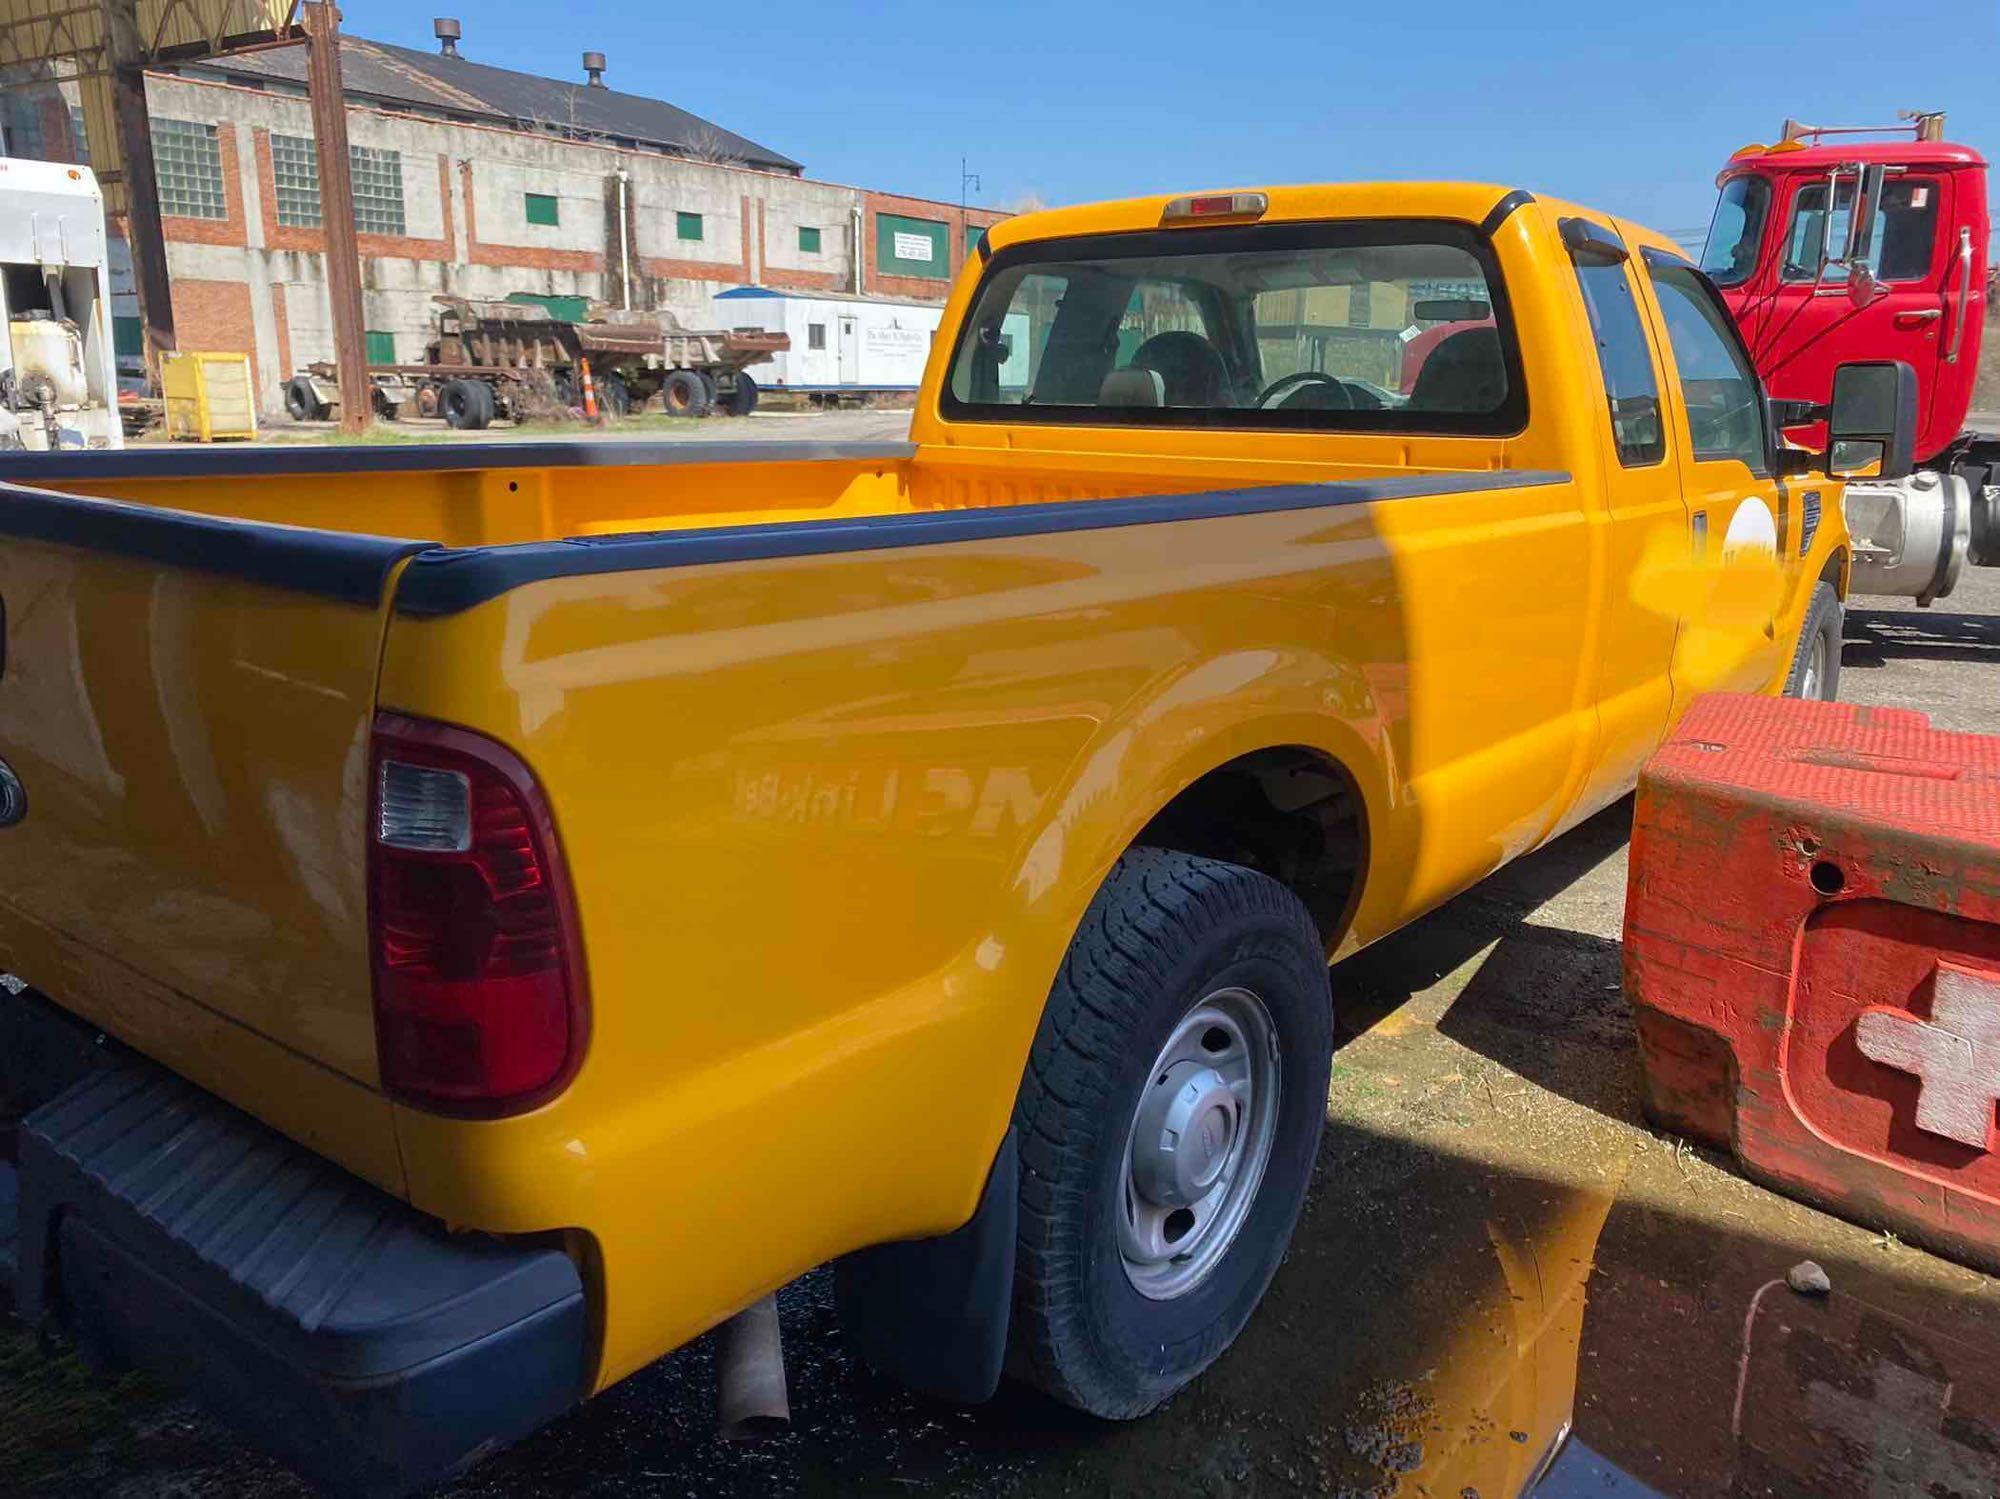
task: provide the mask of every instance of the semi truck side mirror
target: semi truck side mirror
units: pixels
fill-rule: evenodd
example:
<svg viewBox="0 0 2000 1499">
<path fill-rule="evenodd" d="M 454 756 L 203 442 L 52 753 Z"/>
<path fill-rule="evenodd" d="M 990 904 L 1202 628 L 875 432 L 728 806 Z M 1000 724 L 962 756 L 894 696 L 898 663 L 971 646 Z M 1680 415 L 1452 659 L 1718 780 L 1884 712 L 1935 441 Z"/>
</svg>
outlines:
<svg viewBox="0 0 2000 1499">
<path fill-rule="evenodd" d="M 1848 236 L 1842 259 L 1852 273 L 1869 263 L 1886 177 L 1885 167 L 1879 163 L 1861 166 L 1848 226 Z"/>
<path fill-rule="evenodd" d="M 1835 372 L 1828 422 L 1827 472 L 1835 476 L 1860 474 L 1887 479 L 1903 478 L 1914 470 L 1914 450 L 1918 420 L 1918 386 L 1914 368 L 1902 361 L 1860 361 L 1841 364 Z"/>
</svg>

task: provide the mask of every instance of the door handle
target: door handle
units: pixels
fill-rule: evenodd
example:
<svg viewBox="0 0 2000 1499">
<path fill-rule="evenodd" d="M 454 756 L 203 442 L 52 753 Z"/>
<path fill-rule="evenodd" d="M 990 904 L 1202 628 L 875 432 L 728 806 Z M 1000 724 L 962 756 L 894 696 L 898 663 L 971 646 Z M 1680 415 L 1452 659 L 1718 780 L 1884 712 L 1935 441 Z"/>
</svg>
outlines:
<svg viewBox="0 0 2000 1499">
<path fill-rule="evenodd" d="M 1895 326 L 1906 328 L 1937 321 L 1943 317 L 1942 307 L 1898 312 L 1894 315 Z"/>
</svg>

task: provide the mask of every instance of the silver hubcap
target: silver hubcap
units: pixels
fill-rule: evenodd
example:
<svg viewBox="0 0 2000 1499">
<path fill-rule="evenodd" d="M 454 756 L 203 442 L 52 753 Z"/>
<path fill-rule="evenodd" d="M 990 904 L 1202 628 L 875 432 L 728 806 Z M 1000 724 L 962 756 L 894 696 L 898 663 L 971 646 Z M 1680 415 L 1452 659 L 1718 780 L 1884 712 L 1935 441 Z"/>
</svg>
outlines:
<svg viewBox="0 0 2000 1499">
<path fill-rule="evenodd" d="M 1810 648 L 1801 686 L 1801 697 L 1809 700 L 1818 699 L 1821 695 L 1821 684 L 1824 679 L 1827 654 L 1824 634 L 1816 634 Z"/>
<path fill-rule="evenodd" d="M 1119 1247 L 1126 1274 L 1137 1291 L 1155 1301 L 1176 1298 L 1199 1286 L 1224 1256 L 1246 1220 L 1268 1162 L 1276 1132 L 1280 1086 L 1280 1067 L 1275 1028 L 1262 1001 L 1248 989 L 1227 988 L 1208 995 L 1182 1018 L 1153 1064 L 1128 1132 L 1123 1173 L 1124 1204 L 1118 1222 Z"/>
</svg>

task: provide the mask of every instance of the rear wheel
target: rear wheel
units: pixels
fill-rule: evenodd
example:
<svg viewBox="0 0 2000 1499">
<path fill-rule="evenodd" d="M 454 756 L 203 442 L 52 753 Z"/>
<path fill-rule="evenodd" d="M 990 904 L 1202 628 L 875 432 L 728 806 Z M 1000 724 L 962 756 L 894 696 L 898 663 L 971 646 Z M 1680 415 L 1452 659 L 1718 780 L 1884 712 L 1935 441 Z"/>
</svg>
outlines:
<svg viewBox="0 0 2000 1499">
<path fill-rule="evenodd" d="M 757 407 L 760 393 L 757 383 L 746 373 L 740 373 L 736 376 L 734 389 L 724 403 L 724 408 L 731 416 L 744 417 L 752 414 Z"/>
<path fill-rule="evenodd" d="M 1083 921 L 1049 999 L 1015 1111 L 1022 1173 L 1012 1336 L 1015 1368 L 1064 1403 L 1107 1418 L 1133 1418 L 1153 1409 L 1215 1361 L 1245 1326 L 1285 1253 L 1306 1191 L 1324 1119 L 1332 1048 L 1332 1013 L 1327 966 L 1320 938 L 1306 909 L 1284 885 L 1247 868 L 1163 850 L 1134 849 L 1117 863 Z"/>
<path fill-rule="evenodd" d="M 603 411 L 610 416 L 622 418 L 630 413 L 632 405 L 629 388 L 623 378 L 615 373 L 608 373 L 601 382 L 599 391 L 600 405 Z"/>
<path fill-rule="evenodd" d="M 492 391 L 482 382 L 461 379 L 447 382 L 439 399 L 440 413 L 449 427 L 461 430 L 481 430 L 490 425 L 496 410 Z"/>
<path fill-rule="evenodd" d="M 1801 631 L 1784 692 L 1787 697 L 1809 700 L 1833 701 L 1837 699 L 1841 660 L 1844 609 L 1832 584 L 1822 582 L 1816 585 Z"/>
<path fill-rule="evenodd" d="M 697 371 L 681 369 L 669 372 L 665 380 L 662 392 L 663 408 L 669 416 L 698 417 L 708 414 L 712 398 L 711 389 L 704 377 Z"/>
</svg>

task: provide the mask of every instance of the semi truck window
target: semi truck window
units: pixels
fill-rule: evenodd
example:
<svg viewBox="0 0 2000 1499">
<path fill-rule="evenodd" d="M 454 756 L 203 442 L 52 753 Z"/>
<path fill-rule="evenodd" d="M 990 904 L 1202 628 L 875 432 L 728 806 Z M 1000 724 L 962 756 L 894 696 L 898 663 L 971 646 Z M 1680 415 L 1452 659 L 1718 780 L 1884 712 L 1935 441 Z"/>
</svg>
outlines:
<svg viewBox="0 0 2000 1499">
<path fill-rule="evenodd" d="M 1730 179 L 1722 188 L 1700 262 L 1701 268 L 1719 285 L 1732 285 L 1744 280 L 1755 270 L 1772 193 L 1767 179 L 1757 176 L 1743 176 Z"/>
<path fill-rule="evenodd" d="M 1650 465 L 1664 459 L 1665 440 L 1657 380 L 1645 329 L 1625 264 L 1578 263 L 1576 273 L 1596 343 L 1614 439 L 1620 463 L 1627 467 Z"/>
<path fill-rule="evenodd" d="M 1440 221 L 1369 220 L 1174 229 L 1023 244 L 998 253 L 988 268 L 960 337 L 942 400 L 944 415 L 958 420 L 1483 434 L 1514 433 L 1526 423 L 1526 392 L 1505 290 L 1485 239 L 1468 226 Z"/>
<path fill-rule="evenodd" d="M 1763 391 L 1722 304 L 1692 268 L 1647 254 L 1646 260 L 1661 307 L 1688 415 L 1692 450 L 1696 460 L 1739 460 L 1761 477 L 1769 470 Z"/>
<path fill-rule="evenodd" d="M 1931 272 L 1941 186 L 1933 179 L 1893 178 L 1885 185 L 1875 232 L 1867 263 L 1876 280 L 1886 282 L 1922 280 Z M 1804 185 L 1795 196 L 1787 236 L 1782 278 L 1789 282 L 1811 282 L 1820 278 L 1817 260 L 1828 195 L 1825 182 Z M 1852 175 L 1841 177 L 1835 196 L 1830 244 L 1834 254 L 1840 254 L 1848 236 L 1856 182 Z M 1829 263 L 1822 278 L 1828 282 L 1843 282 L 1849 273 L 1845 264 Z"/>
</svg>

